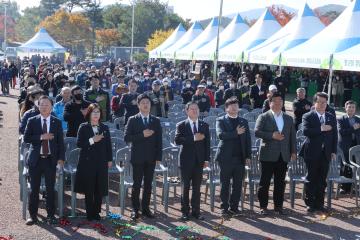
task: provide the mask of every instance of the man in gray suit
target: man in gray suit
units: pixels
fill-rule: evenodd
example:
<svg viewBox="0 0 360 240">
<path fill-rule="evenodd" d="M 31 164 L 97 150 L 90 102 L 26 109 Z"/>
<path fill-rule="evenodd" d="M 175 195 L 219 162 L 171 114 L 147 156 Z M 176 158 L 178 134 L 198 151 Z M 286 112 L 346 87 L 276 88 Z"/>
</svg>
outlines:
<svg viewBox="0 0 360 240">
<path fill-rule="evenodd" d="M 262 143 L 260 149 L 260 154 L 259 159 L 261 163 L 261 175 L 258 193 L 258 197 L 260 204 L 260 214 L 264 215 L 268 215 L 267 207 L 268 203 L 269 188 L 272 176 L 274 176 L 274 191 L 273 195 L 274 203 L 274 209 L 276 213 L 283 215 L 283 202 L 285 186 L 285 179 L 287 168 L 287 164 L 291 158 L 291 160 L 296 160 L 296 135 L 292 117 L 283 112 L 282 113 L 283 100 L 280 94 L 276 93 L 270 98 L 270 110 L 260 115 L 256 121 L 255 130 L 255 136 L 262 139 Z"/>
</svg>

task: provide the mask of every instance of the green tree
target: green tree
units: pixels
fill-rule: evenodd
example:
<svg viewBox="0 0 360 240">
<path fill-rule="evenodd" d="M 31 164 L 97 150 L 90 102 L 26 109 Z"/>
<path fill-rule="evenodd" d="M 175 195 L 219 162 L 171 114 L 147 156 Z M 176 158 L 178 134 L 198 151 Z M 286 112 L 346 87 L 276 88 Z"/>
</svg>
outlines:
<svg viewBox="0 0 360 240">
<path fill-rule="evenodd" d="M 53 15 L 55 12 L 61 8 L 62 4 L 64 4 L 65 1 L 63 0 L 41 0 L 40 3 L 40 13 L 42 18 Z"/>
<path fill-rule="evenodd" d="M 35 33 L 35 29 L 43 19 L 40 15 L 40 7 L 33 7 L 29 8 L 29 7 L 24 10 L 23 9 L 23 14 L 18 20 L 15 29 L 16 36 L 18 41 L 23 42 L 24 42 L 30 39 Z"/>
</svg>

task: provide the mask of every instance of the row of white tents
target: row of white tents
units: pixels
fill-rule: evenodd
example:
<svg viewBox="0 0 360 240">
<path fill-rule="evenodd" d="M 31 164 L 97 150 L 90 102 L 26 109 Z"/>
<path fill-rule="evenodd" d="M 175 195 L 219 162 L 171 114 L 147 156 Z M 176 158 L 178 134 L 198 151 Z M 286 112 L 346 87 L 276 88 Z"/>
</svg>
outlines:
<svg viewBox="0 0 360 240">
<path fill-rule="evenodd" d="M 226 62 L 244 62 L 285 66 L 330 69 L 337 70 L 360 71 L 360 0 L 354 0 L 336 20 L 326 27 L 314 13 L 306 2 L 289 23 L 282 27 L 267 8 L 252 27 L 248 26 L 238 13 L 224 30 L 220 27 L 218 60 Z M 204 30 L 197 21 L 187 30 L 180 24 L 166 41 L 148 54 L 150 58 L 162 58 L 180 60 L 215 60 L 217 34 L 219 23 L 218 18 L 213 18 Z"/>
</svg>

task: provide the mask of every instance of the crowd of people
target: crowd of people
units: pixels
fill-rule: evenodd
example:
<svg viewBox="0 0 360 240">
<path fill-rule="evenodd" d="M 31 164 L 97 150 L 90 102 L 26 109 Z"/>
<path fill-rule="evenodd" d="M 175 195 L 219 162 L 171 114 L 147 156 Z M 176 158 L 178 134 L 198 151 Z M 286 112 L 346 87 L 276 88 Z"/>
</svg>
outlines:
<svg viewBox="0 0 360 240">
<path fill-rule="evenodd" d="M 254 130 L 256 137 L 262 140 L 258 150 L 261 167 L 261 176 L 258 192 L 261 214 L 268 215 L 269 185 L 274 177 L 274 211 L 279 214 L 285 214 L 283 207 L 286 173 L 290 161 L 302 156 L 308 169 L 305 202 L 310 213 L 317 211 L 328 212 L 324 205 L 324 195 L 329 162 L 336 159 L 337 148 L 339 144 L 348 162 L 348 149 L 360 143 L 360 120 L 355 114 L 356 104 L 346 90 L 351 89 L 357 84 L 357 76 L 346 73 L 337 74 L 344 79 L 344 103 L 346 114 L 337 122 L 334 109 L 327 103 L 329 96 L 323 92 L 327 85 L 325 71 L 287 69 L 271 71 L 270 66 L 246 65 L 242 72 L 240 65 L 234 64 L 221 65 L 215 82 L 212 77 L 210 64 L 203 64 L 200 73 L 194 73 L 191 64 L 185 63 L 178 64 L 154 62 L 139 64 L 111 60 L 99 67 L 82 64 L 74 65 L 67 75 L 64 65 L 42 59 L 36 64 L 28 59 L 23 59 L 19 73 L 20 81 L 19 114 L 19 132 L 25 142 L 31 144 L 29 162 L 31 190 L 28 225 L 36 223 L 41 175 L 45 176 L 49 222 L 54 222 L 54 184 L 56 164 L 63 166 L 65 159 L 63 137 L 77 137 L 77 145 L 81 150 L 76 176 L 75 192 L 85 193 L 86 211 L 88 220 L 100 220 L 101 198 L 108 193 L 107 171 L 112 165 L 112 156 L 110 132 L 106 123 L 120 117 L 125 120 L 124 141 L 130 144 L 133 179 L 131 198 L 133 211 L 130 217 L 134 220 L 140 217 L 140 209 L 143 216 L 154 218 L 149 207 L 155 165 L 161 163 L 163 150 L 161 120 L 169 116 L 169 103 L 180 95 L 187 118 L 176 125 L 175 144 L 181 146 L 179 164 L 182 184 L 181 205 L 182 218 L 185 222 L 191 217 L 203 219 L 200 210 L 200 189 L 204 168 L 210 161 L 210 146 L 209 125 L 202 119 L 208 116 L 211 108 L 223 108 L 226 114 L 216 120 L 216 132 L 219 142 L 215 158 L 220 168 L 221 193 L 220 193 L 222 213 L 226 215 L 237 214 L 246 164 L 252 159 L 252 148 L 250 130 Z M 294 117 L 285 111 L 285 100 L 293 75 L 302 85 L 297 89 L 292 108 Z M 254 129 L 250 129 L 247 120 L 239 116 L 240 109 L 252 110 L 262 108 Z M 307 97 L 307 90 L 310 79 L 318 83 L 318 92 L 310 102 Z M 296 133 L 300 129 L 306 138 L 299 153 L 296 148 Z M 351 190 L 351 184 L 343 184 L 341 193 L 348 194 Z M 351 172 L 343 166 L 342 175 L 352 178 Z M 143 192 L 141 205 L 139 195 L 142 186 Z M 192 189 L 192 198 L 190 203 L 189 196 L 190 185 Z M 334 94 L 334 101 L 342 105 Z M 6 69 L 0 76 L 6 75 Z"/>
</svg>

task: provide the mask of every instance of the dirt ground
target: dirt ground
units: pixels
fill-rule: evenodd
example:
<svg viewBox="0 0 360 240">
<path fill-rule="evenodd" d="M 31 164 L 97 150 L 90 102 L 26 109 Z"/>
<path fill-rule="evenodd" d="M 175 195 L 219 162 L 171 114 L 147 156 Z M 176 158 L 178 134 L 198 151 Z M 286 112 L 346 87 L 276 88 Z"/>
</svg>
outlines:
<svg viewBox="0 0 360 240">
<path fill-rule="evenodd" d="M 33 226 L 26 226 L 21 214 L 21 204 L 19 192 L 18 171 L 18 110 L 16 93 L 12 91 L 13 96 L 7 97 L 0 96 L 0 110 L 3 114 L 0 126 L 0 239 L 45 239 L 137 239 L 228 239 L 302 239 L 307 240 L 332 239 L 353 240 L 360 239 L 360 211 L 355 204 L 355 199 L 348 196 L 340 196 L 338 200 L 332 199 L 332 211 L 328 216 L 322 215 L 308 215 L 303 201 L 301 197 L 302 185 L 298 184 L 295 208 L 291 209 L 289 201 L 289 191 L 287 187 L 284 206 L 287 212 L 287 216 L 279 216 L 272 212 L 269 216 L 263 217 L 256 213 L 259 209 L 257 201 L 253 212 L 249 210 L 248 191 L 245 200 L 244 209 L 241 215 L 228 219 L 222 219 L 220 213 L 219 187 L 217 188 L 215 209 L 214 213 L 210 211 L 209 200 L 205 201 L 203 193 L 201 207 L 205 221 L 192 221 L 185 223 L 179 220 L 180 214 L 180 188 L 176 189 L 178 194 L 174 197 L 172 188 L 170 195 L 170 203 L 169 212 L 166 214 L 161 203 L 161 193 L 160 182 L 158 183 L 156 200 L 157 204 L 156 218 L 154 220 L 142 219 L 137 224 L 129 223 L 130 207 L 130 200 L 128 195 L 126 202 L 127 207 L 124 216 L 120 216 L 120 210 L 118 202 L 118 176 L 112 176 L 110 195 L 110 210 L 113 214 L 111 219 L 105 217 L 105 204 L 102 211 L 103 220 L 98 223 L 88 223 L 84 217 L 84 205 L 83 196 L 78 195 L 77 208 L 77 218 L 68 218 L 60 224 L 51 226 L 44 223 Z M 69 187 L 66 187 L 65 205 L 65 215 L 70 215 L 70 196 Z M 42 218 L 46 216 L 44 202 L 41 201 L 39 214 Z M 269 209 L 273 209 L 271 197 Z M 204 186 L 202 193 L 206 192 Z M 290 107 L 289 102 L 286 109 Z"/>
</svg>

